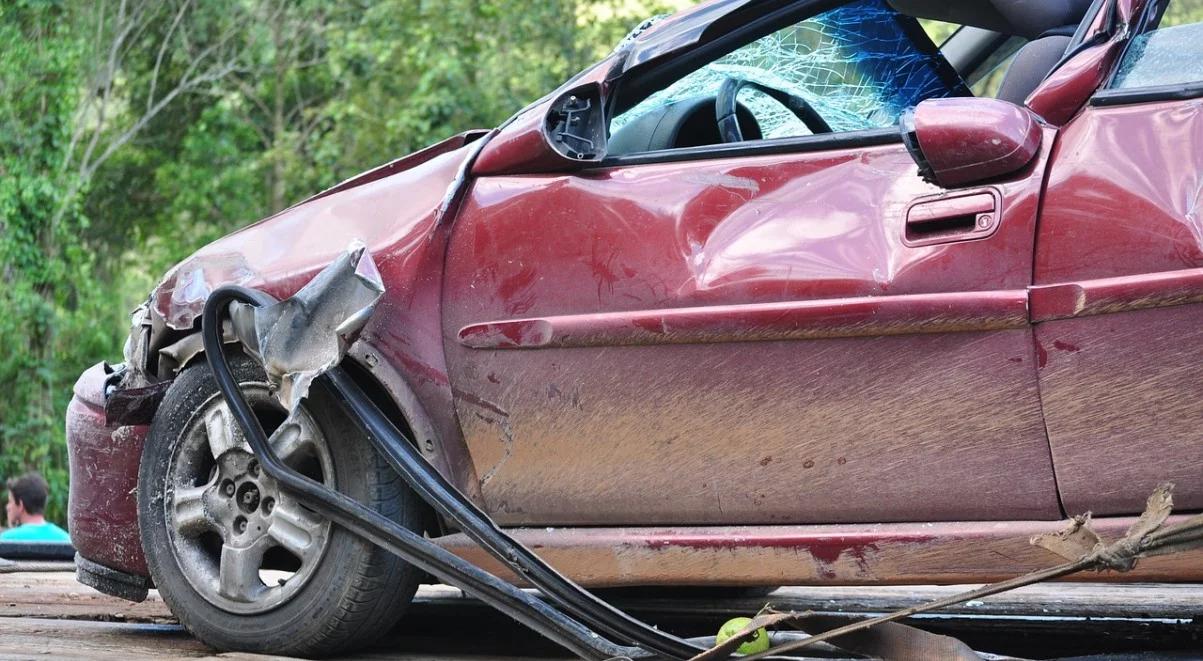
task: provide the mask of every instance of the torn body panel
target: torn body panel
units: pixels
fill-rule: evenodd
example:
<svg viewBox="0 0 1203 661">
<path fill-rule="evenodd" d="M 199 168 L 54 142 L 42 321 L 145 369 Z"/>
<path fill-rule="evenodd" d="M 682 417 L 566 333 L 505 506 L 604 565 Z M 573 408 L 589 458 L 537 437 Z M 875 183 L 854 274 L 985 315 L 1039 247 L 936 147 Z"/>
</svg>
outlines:
<svg viewBox="0 0 1203 661">
<path fill-rule="evenodd" d="M 425 417 L 449 410 L 450 395 L 442 349 L 439 301 L 445 229 L 437 223 L 451 188 L 459 186 L 462 166 L 473 147 L 433 151 L 426 159 L 382 178 L 364 177 L 359 183 L 313 199 L 205 246 L 168 275 L 152 296 L 152 304 L 146 315 L 145 369 L 158 370 L 147 381 L 165 379 L 197 355 L 196 341 L 187 339 L 207 293 L 222 283 L 252 286 L 280 299 L 289 297 L 340 254 L 351 241 L 360 241 L 375 255 L 381 282 L 390 292 L 357 339 L 366 347 L 360 355 L 376 355 L 382 359 L 364 365 L 370 372 L 381 363 L 391 363 L 413 391 Z M 432 458 L 449 474 L 462 478 L 464 462 L 455 449 L 458 429 L 449 415 L 432 423 L 438 435 L 428 439 L 434 446 Z M 194 284 L 187 294 L 179 294 L 181 276 L 190 274 Z"/>
<path fill-rule="evenodd" d="M 275 395 L 285 409 L 295 413 L 314 380 L 340 363 L 351 343 L 371 317 L 385 289 L 371 255 L 361 243 L 355 240 L 345 253 L 337 258 L 290 298 L 269 305 L 257 306 L 236 302 L 231 304 L 230 315 L 234 332 L 247 352 L 261 363 L 274 387 Z"/>
</svg>

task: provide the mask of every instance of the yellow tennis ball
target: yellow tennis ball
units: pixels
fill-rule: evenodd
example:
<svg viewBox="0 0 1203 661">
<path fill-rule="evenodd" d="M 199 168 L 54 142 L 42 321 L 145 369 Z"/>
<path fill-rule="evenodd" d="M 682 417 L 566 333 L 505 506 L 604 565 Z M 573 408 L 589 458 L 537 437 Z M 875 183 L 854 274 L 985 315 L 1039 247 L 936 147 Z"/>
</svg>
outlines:
<svg viewBox="0 0 1203 661">
<path fill-rule="evenodd" d="M 754 633 L 752 637 L 738 647 L 737 652 L 741 654 L 752 654 L 762 652 L 771 648 L 767 629 L 761 628 Z M 716 637 L 716 645 L 720 645 L 733 637 L 746 627 L 752 623 L 752 618 L 738 617 L 729 620 L 722 625 Z"/>
</svg>

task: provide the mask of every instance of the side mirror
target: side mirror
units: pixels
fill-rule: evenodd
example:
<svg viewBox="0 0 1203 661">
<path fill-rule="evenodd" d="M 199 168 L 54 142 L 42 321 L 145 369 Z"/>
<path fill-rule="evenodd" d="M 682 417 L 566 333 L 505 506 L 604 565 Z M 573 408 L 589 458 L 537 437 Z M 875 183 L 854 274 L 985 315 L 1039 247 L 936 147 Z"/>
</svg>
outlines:
<svg viewBox="0 0 1203 661">
<path fill-rule="evenodd" d="M 901 120 L 903 140 L 925 179 L 942 187 L 949 188 L 981 183 L 1016 172 L 1030 163 L 1039 151 L 1042 140 L 1042 129 L 1034 114 L 1029 110 L 1004 101 L 988 98 L 942 98 L 925 100 L 904 114 Z"/>
<path fill-rule="evenodd" d="M 565 91 L 549 102 L 539 103 L 519 117 L 487 145 L 478 157 L 472 172 L 478 175 L 519 174 L 571 171 L 602 160 L 606 153 L 607 140 L 601 86 L 595 82 Z"/>
</svg>

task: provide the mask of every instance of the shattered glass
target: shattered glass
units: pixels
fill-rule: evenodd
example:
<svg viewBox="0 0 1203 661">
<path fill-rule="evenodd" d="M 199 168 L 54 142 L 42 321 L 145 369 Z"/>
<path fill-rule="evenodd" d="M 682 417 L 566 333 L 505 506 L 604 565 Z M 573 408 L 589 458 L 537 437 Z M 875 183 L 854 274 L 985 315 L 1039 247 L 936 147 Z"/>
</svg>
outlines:
<svg viewBox="0 0 1203 661">
<path fill-rule="evenodd" d="M 1126 89 L 1188 84 L 1203 81 L 1203 75 L 1199 69 L 1203 62 L 1203 24 L 1196 23 L 1159 29 L 1141 34 L 1134 38 L 1126 53 L 1111 85 L 1111 89 Z"/>
<path fill-rule="evenodd" d="M 726 78 L 746 79 L 802 97 L 823 117 L 835 132 L 889 127 L 895 125 L 903 111 L 925 99 L 967 94 L 963 81 L 948 82 L 940 72 L 951 70 L 938 52 L 925 52 L 913 43 L 921 29 L 879 0 L 858 0 L 775 32 L 714 61 L 651 96 L 613 120 L 610 130 L 615 131 L 641 115 L 684 99 L 715 95 Z M 746 89 L 739 97 L 757 119 L 765 139 L 810 134 L 810 130 L 784 106 L 762 93 Z"/>
</svg>

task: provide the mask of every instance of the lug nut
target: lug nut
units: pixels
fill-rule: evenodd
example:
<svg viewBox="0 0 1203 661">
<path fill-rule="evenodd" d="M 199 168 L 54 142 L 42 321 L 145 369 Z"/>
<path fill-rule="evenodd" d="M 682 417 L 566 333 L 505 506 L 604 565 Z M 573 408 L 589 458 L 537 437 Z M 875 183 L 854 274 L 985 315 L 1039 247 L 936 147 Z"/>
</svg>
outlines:
<svg viewBox="0 0 1203 661">
<path fill-rule="evenodd" d="M 234 526 L 236 533 L 241 534 L 245 532 L 247 528 L 247 523 L 246 519 L 242 517 L 238 517 L 234 522 Z"/>
<path fill-rule="evenodd" d="M 255 461 L 251 461 L 248 465 L 247 469 L 250 475 L 254 477 L 259 477 L 259 464 Z"/>
<path fill-rule="evenodd" d="M 228 497 L 235 495 L 235 486 L 233 482 L 227 480 L 223 486 L 223 493 Z"/>
<path fill-rule="evenodd" d="M 270 498 L 264 499 L 262 506 L 264 513 L 269 514 L 273 511 L 274 507 L 274 499 Z"/>
</svg>

